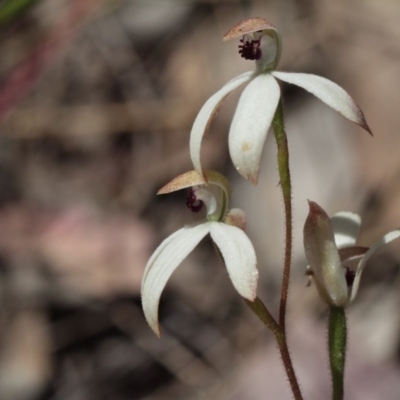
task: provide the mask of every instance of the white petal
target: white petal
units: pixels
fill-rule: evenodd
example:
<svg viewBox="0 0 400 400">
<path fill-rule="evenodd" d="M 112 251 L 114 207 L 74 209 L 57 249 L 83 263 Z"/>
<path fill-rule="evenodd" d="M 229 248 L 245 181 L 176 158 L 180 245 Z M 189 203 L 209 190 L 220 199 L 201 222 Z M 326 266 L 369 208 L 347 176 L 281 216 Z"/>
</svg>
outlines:
<svg viewBox="0 0 400 400">
<path fill-rule="evenodd" d="M 207 222 L 197 225 L 188 226 L 179 230 L 164 240 L 155 251 L 149 260 L 147 264 L 143 275 L 141 293 L 142 301 L 142 305 L 145 317 L 149 325 L 156 334 L 160 337 L 160 331 L 158 321 L 158 310 L 161 294 L 169 278 L 175 270 L 205 236 L 209 233 L 211 222 Z"/>
<path fill-rule="evenodd" d="M 325 78 L 316 75 L 303 73 L 291 73 L 275 71 L 271 73 L 277 78 L 288 83 L 293 84 L 302 88 L 313 94 L 329 106 L 351 121 L 359 125 L 372 134 L 367 124 L 364 116 L 362 112 L 351 97 L 345 90 L 335 83 Z"/>
<path fill-rule="evenodd" d="M 358 214 L 351 212 L 339 212 L 334 215 L 331 219 L 332 226 L 334 234 L 335 242 L 338 249 L 341 249 L 347 247 L 354 246 L 357 238 L 361 223 L 361 218 Z"/>
<path fill-rule="evenodd" d="M 397 229 L 386 234 L 379 240 L 372 245 L 366 253 L 361 259 L 357 267 L 356 274 L 352 288 L 351 295 L 351 300 L 353 300 L 357 294 L 360 281 L 361 275 L 365 266 L 367 262 L 371 257 L 374 254 L 383 246 L 387 244 L 400 237 L 400 229 Z"/>
<path fill-rule="evenodd" d="M 260 74 L 251 81 L 244 90 L 241 96 L 231 124 L 229 136 L 229 149 L 232 160 L 239 173 L 254 183 L 257 182 L 261 158 L 264 145 L 271 123 L 275 113 L 280 96 L 280 90 L 279 85 L 272 75 L 268 74 Z"/>
<path fill-rule="evenodd" d="M 230 94 L 241 85 L 250 79 L 253 74 L 253 70 L 242 74 L 232 79 L 217 92 L 209 98 L 200 110 L 194 122 L 190 136 L 190 154 L 195 170 L 204 178 L 200 157 L 202 140 L 204 135 L 208 129 L 213 118 L 216 114 L 221 104 L 226 98 Z"/>
<path fill-rule="evenodd" d="M 256 298 L 256 294 L 258 278 L 257 262 L 254 248 L 250 240 L 244 232 L 239 228 L 219 222 L 213 222 L 210 229 L 210 235 L 218 247 L 224 259 L 227 270 L 234 287 L 241 296 L 252 301 Z"/>
</svg>

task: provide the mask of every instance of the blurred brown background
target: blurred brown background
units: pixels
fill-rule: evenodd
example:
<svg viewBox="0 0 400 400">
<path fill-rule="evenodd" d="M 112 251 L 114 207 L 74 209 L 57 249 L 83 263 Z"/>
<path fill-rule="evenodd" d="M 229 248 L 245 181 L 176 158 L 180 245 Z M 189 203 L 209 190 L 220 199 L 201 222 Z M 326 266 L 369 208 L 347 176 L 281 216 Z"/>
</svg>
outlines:
<svg viewBox="0 0 400 400">
<path fill-rule="evenodd" d="M 157 339 L 145 323 L 140 306 L 140 280 L 147 259 L 156 246 L 173 231 L 197 218 L 184 208 L 185 192 L 156 198 L 157 189 L 178 174 L 191 169 L 188 147 L 190 127 L 203 102 L 229 79 L 254 66 L 238 57 L 236 42 L 221 43 L 222 36 L 232 25 L 249 16 L 265 16 L 281 30 L 284 45 L 280 69 L 320 74 L 345 87 L 363 109 L 374 135 L 373 139 L 302 90 L 283 84 L 294 186 L 295 238 L 294 261 L 288 320 L 293 361 L 306 399 L 330 399 L 330 386 L 326 350 L 326 307 L 320 303 L 314 286 L 306 287 L 301 229 L 307 210 L 307 198 L 318 202 L 331 214 L 342 209 L 358 211 L 364 218 L 360 244 L 369 245 L 383 233 L 400 226 L 400 111 L 400 5 L 398 1 L 258 0 L 2 0 L 0 6 L 0 400 L 39 400 L 215 399 L 232 400 L 291 399 L 290 391 L 272 337 L 240 301 L 207 240 L 187 259 L 168 284 L 161 303 L 162 339 Z M 350 334 L 346 384 L 347 400 L 399 399 L 400 387 L 400 247 L 394 242 L 371 260 L 364 275 L 359 296 L 348 312 Z M 214 121 L 203 148 L 204 166 L 221 170 L 233 180 L 233 206 L 242 207 L 249 216 L 248 233 L 256 246 L 261 274 L 259 292 L 274 314 L 277 310 L 283 253 L 283 219 L 272 134 L 267 138 L 259 184 L 256 188 L 241 179 L 231 166 L 227 149 L 227 133 L 237 97 L 236 93 Z"/>
</svg>

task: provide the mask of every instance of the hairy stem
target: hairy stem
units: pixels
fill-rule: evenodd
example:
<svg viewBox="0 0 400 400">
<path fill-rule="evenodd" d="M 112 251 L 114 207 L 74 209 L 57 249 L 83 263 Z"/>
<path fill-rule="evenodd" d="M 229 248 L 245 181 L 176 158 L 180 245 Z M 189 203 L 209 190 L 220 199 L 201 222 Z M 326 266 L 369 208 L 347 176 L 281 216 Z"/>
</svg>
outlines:
<svg viewBox="0 0 400 400">
<path fill-rule="evenodd" d="M 284 366 L 291 388 L 295 400 L 303 400 L 299 385 L 295 373 L 292 362 L 287 344 L 286 336 L 282 329 L 278 324 L 262 301 L 257 297 L 254 302 L 244 299 L 244 300 L 247 305 L 253 312 L 275 336 L 279 349 Z"/>
<path fill-rule="evenodd" d="M 272 122 L 274 132 L 277 145 L 277 157 L 280 182 L 283 197 L 285 216 L 285 251 L 283 273 L 279 314 L 279 320 L 280 334 L 276 336 L 281 356 L 291 387 L 295 400 L 302 398 L 299 386 L 293 367 L 287 343 L 286 334 L 286 313 L 290 276 L 292 256 L 293 228 L 292 223 L 292 197 L 291 178 L 289 164 L 289 155 L 288 142 L 284 126 L 284 121 L 282 100 L 280 100 Z"/>
<path fill-rule="evenodd" d="M 253 312 L 264 324 L 270 330 L 271 330 L 275 337 L 280 334 L 281 334 L 281 330 L 279 326 L 267 308 L 261 300 L 257 296 L 253 303 L 245 298 L 244 300 L 247 305 Z"/>
<path fill-rule="evenodd" d="M 277 155 L 280 184 L 283 196 L 285 215 L 285 252 L 283 274 L 280 305 L 279 314 L 279 324 L 285 334 L 286 328 L 285 322 L 290 275 L 292 252 L 292 219 L 291 186 L 291 179 L 289 165 L 289 153 L 287 137 L 284 128 L 284 123 L 282 101 L 280 100 L 272 122 L 274 132 L 277 145 Z"/>
<path fill-rule="evenodd" d="M 329 355 L 333 389 L 332 400 L 343 400 L 344 392 L 344 372 L 346 353 L 347 330 L 345 313 L 344 308 L 331 306 L 330 310 L 329 321 Z"/>
<path fill-rule="evenodd" d="M 285 369 L 291 388 L 293 395 L 295 400 L 302 400 L 303 398 L 300 389 L 298 381 L 295 373 L 287 344 L 286 335 L 282 333 L 282 334 L 276 337 L 277 343 L 279 347 L 280 353 Z"/>
</svg>

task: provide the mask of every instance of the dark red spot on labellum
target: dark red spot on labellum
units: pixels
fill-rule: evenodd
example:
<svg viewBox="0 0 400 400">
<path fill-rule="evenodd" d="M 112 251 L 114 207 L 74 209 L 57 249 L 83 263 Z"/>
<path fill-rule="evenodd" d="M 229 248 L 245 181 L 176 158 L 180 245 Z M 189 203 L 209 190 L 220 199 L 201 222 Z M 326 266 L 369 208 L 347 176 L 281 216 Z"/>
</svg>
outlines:
<svg viewBox="0 0 400 400">
<path fill-rule="evenodd" d="M 260 47 L 261 43 L 261 39 L 255 40 L 246 40 L 244 36 L 240 41 L 241 43 L 239 46 L 239 53 L 241 57 L 247 60 L 259 60 L 261 57 L 262 53 Z"/>
<path fill-rule="evenodd" d="M 198 200 L 196 197 L 195 190 L 192 188 L 190 188 L 188 194 L 186 201 L 186 204 L 187 206 L 191 211 L 196 213 L 202 210 L 204 203 L 202 200 Z"/>
</svg>

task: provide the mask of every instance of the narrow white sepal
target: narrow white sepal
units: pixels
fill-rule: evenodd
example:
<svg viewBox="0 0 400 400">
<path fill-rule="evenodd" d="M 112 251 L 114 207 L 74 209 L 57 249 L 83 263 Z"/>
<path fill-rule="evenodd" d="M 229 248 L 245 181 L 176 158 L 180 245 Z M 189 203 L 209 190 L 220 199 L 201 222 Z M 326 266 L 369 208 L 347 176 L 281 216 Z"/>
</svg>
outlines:
<svg viewBox="0 0 400 400">
<path fill-rule="evenodd" d="M 201 156 L 201 145 L 204 135 L 223 100 L 238 87 L 250 79 L 253 74 L 253 71 L 248 71 L 232 79 L 217 92 L 209 98 L 200 110 L 194 122 L 190 136 L 190 154 L 194 168 L 200 175 L 204 177 L 202 168 L 200 154 Z"/>
<path fill-rule="evenodd" d="M 146 266 L 143 277 L 141 290 L 142 306 L 146 320 L 153 331 L 160 337 L 160 332 L 158 320 L 158 311 L 160 298 L 163 290 L 169 278 L 175 270 L 181 263 L 192 251 L 205 236 L 209 233 L 211 222 L 206 222 L 198 225 L 187 226 L 174 233 L 163 241 L 155 251 L 149 260 Z"/>
<path fill-rule="evenodd" d="M 316 75 L 303 73 L 293 73 L 273 71 L 272 74 L 277 78 L 288 83 L 298 86 L 313 94 L 322 101 L 351 121 L 361 126 L 369 131 L 369 130 L 362 112 L 351 97 L 345 90 L 335 83 L 325 78 Z"/>
<path fill-rule="evenodd" d="M 258 176 L 263 148 L 270 127 L 280 98 L 280 90 L 279 85 L 273 76 L 270 73 L 257 75 L 245 88 L 240 98 L 231 124 L 229 136 L 229 148 L 232 161 L 240 174 L 254 183 L 257 183 Z"/>
<path fill-rule="evenodd" d="M 366 253 L 360 260 L 356 270 L 356 275 L 353 284 L 351 292 L 351 296 L 350 301 L 354 299 L 358 291 L 360 281 L 363 270 L 367 262 L 372 256 L 374 254 L 383 246 L 387 244 L 400 237 L 400 228 L 390 232 L 386 234 L 379 240 L 372 245 Z"/>
<path fill-rule="evenodd" d="M 356 241 L 361 224 L 361 218 L 358 214 L 351 212 L 347 212 L 343 211 L 335 214 L 331 219 L 332 226 L 336 245 L 338 249 L 341 249 L 347 247 L 355 246 Z"/>
<path fill-rule="evenodd" d="M 255 251 L 253 246 L 250 240 L 244 232 L 239 228 L 219 222 L 213 222 L 210 229 L 210 234 L 220 251 L 222 255 L 230 278 L 234 287 L 241 296 L 253 302 L 256 297 L 258 277 L 257 262 Z"/>
</svg>

